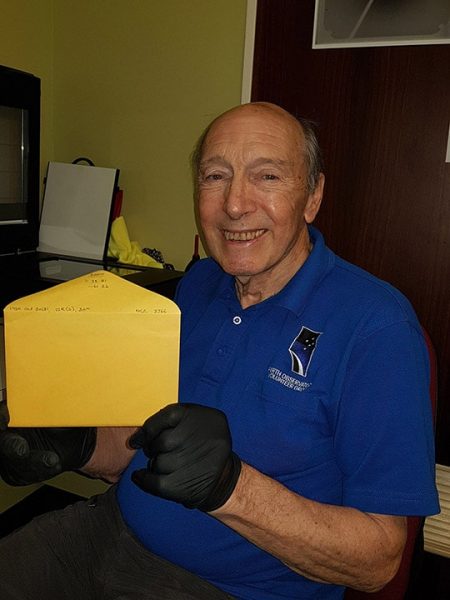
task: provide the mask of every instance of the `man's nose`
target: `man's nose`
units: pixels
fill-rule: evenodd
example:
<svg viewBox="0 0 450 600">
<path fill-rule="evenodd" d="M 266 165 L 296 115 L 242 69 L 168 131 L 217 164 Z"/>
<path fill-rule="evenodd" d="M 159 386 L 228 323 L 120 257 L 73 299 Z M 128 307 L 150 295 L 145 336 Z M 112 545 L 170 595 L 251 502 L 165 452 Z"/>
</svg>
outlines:
<svg viewBox="0 0 450 600">
<path fill-rule="evenodd" d="M 224 210 L 229 217 L 233 219 L 238 219 L 255 209 L 255 203 L 248 185 L 248 182 L 243 178 L 234 176 L 225 192 L 224 205 Z"/>
</svg>

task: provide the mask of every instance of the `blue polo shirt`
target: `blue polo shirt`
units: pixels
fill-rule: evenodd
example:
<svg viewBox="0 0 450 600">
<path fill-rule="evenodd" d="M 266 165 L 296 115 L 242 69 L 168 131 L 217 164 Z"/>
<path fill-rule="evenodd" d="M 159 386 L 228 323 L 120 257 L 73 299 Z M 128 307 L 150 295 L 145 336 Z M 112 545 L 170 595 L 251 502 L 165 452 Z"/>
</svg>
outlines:
<svg viewBox="0 0 450 600">
<path fill-rule="evenodd" d="M 434 446 L 429 394 L 429 371 L 428 356 L 420 326 L 408 301 L 396 289 L 335 256 L 325 245 L 321 234 L 311 227 L 314 250 L 293 279 L 277 295 L 243 310 L 238 301 L 233 280 L 211 258 L 198 262 L 181 281 L 176 299 L 182 311 L 182 331 L 180 373 L 180 402 L 191 402 L 219 408 L 228 416 L 235 452 L 246 462 L 301 495 L 320 502 L 353 507 L 363 511 L 394 515 L 428 515 L 439 511 L 434 479 Z M 118 499 L 124 519 L 136 536 L 153 552 L 202 577 L 241 600 L 274 600 L 300 598 L 341 599 L 343 588 L 307 580 L 212 517 L 145 493 L 130 481 L 131 472 L 146 465 L 146 457 L 139 451 L 119 483 Z"/>
</svg>

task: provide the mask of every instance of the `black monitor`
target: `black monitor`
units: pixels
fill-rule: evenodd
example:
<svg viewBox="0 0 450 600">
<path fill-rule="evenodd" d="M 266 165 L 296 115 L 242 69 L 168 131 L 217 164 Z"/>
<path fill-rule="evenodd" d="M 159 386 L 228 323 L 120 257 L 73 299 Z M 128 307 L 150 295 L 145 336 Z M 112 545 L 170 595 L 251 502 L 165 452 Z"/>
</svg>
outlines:
<svg viewBox="0 0 450 600">
<path fill-rule="evenodd" d="M 5 254 L 36 249 L 38 244 L 39 216 L 39 165 L 40 135 L 40 79 L 31 74 L 0 65 L 0 254 Z"/>
</svg>

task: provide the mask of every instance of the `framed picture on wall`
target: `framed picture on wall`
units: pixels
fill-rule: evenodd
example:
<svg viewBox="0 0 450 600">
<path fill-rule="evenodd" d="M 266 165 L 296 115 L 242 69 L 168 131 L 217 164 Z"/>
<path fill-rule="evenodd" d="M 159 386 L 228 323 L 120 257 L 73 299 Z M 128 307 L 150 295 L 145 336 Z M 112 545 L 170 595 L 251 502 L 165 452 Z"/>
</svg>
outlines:
<svg viewBox="0 0 450 600">
<path fill-rule="evenodd" d="M 450 44 L 450 3 L 446 0 L 412 0 L 405 2 L 394 0 L 388 2 L 381 0 L 316 0 L 313 37 L 313 48 L 321 48 L 385 46 L 421 44 Z"/>
</svg>

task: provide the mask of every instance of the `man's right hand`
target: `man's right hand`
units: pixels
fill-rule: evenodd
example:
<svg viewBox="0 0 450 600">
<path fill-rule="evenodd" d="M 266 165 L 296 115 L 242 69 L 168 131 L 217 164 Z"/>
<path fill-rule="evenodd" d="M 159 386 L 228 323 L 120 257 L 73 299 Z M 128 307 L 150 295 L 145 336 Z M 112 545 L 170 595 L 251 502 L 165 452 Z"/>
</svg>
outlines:
<svg viewBox="0 0 450 600">
<path fill-rule="evenodd" d="M 6 483 L 16 486 L 27 485 L 47 480 L 65 471 L 81 469 L 88 461 L 92 455 L 96 444 L 96 428 L 87 427 L 79 428 L 8 428 L 9 417 L 6 402 L 0 402 L 0 475 Z"/>
</svg>

